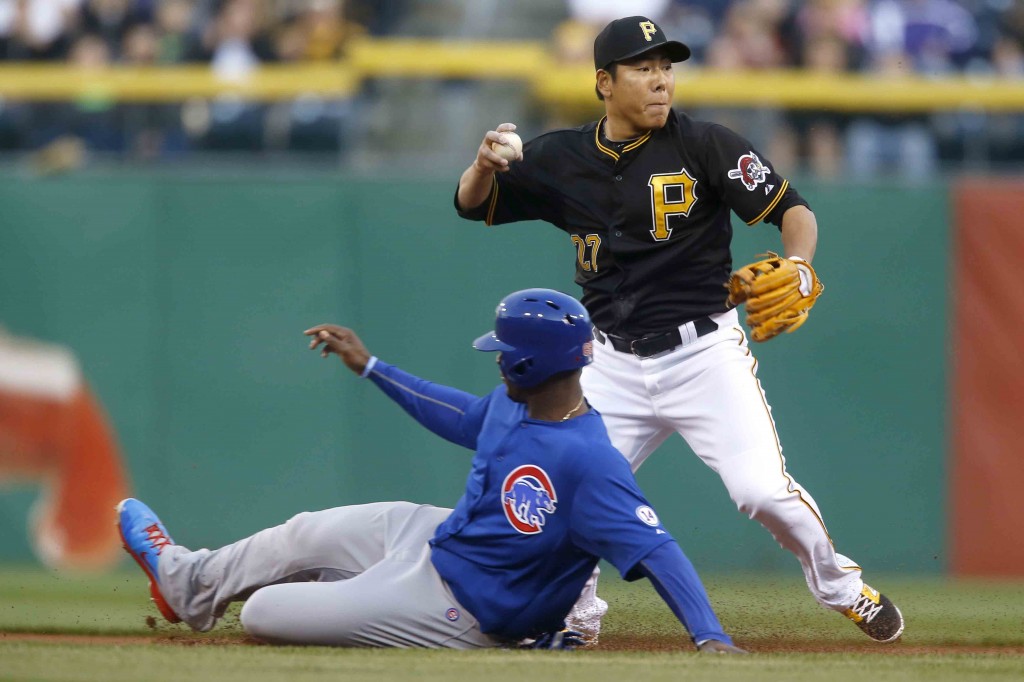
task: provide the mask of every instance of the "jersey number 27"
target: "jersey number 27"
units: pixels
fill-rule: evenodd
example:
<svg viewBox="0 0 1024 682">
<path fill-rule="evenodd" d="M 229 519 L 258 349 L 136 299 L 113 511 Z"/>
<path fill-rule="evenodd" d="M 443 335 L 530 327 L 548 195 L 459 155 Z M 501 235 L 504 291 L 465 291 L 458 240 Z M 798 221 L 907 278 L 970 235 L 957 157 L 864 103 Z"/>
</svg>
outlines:
<svg viewBox="0 0 1024 682">
<path fill-rule="evenodd" d="M 601 237 L 597 234 L 589 234 L 582 236 L 572 234 L 571 238 L 577 249 L 577 255 L 579 267 L 583 270 L 589 272 L 596 272 L 598 268 L 597 261 L 597 256 L 601 243 Z"/>
</svg>

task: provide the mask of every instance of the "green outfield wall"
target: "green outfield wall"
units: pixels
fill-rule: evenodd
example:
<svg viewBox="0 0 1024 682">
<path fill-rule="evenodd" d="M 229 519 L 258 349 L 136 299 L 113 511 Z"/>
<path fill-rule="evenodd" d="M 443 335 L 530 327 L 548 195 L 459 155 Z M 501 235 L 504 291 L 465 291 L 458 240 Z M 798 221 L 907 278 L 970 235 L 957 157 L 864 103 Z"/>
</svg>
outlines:
<svg viewBox="0 0 1024 682">
<path fill-rule="evenodd" d="M 306 510 L 397 498 L 449 506 L 460 496 L 470 454 L 425 432 L 369 384 L 307 350 L 302 330 L 318 322 L 336 322 L 357 328 L 373 353 L 420 375 L 483 394 L 498 380 L 493 357 L 472 351 L 470 340 L 490 327 L 495 303 L 508 291 L 540 285 L 579 293 L 571 279 L 575 249 L 563 234 L 541 223 L 491 228 L 459 220 L 451 207 L 455 179 L 374 181 L 329 177 L 273 179 L 96 174 L 43 180 L 7 176 L 0 185 L 0 323 L 12 332 L 73 347 L 119 434 L 136 494 L 159 511 L 177 541 L 192 547 L 221 545 Z M 800 183 L 818 216 L 821 232 L 816 266 L 827 289 L 805 328 L 754 348 L 791 472 L 817 500 L 839 550 L 874 570 L 936 571 L 945 569 L 948 205 L 946 188 L 820 186 Z M 716 477 L 676 438 L 649 459 L 637 476 L 666 524 L 701 569 L 799 569 L 760 527 L 737 512 Z M 30 560 L 24 518 L 37 489 L 28 483 L 0 488 L 0 560 Z M 780 244 L 776 228 L 738 226 L 733 256 L 738 264 Z"/>
</svg>

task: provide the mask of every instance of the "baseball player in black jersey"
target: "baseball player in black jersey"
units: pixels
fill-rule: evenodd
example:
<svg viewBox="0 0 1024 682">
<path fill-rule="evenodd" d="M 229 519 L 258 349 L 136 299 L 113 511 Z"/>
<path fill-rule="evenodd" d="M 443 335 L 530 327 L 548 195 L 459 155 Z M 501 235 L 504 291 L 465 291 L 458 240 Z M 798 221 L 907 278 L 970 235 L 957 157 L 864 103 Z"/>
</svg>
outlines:
<svg viewBox="0 0 1024 682">
<path fill-rule="evenodd" d="M 836 552 L 814 499 L 788 474 L 771 413 L 736 309 L 728 304 L 726 287 L 732 268 L 730 211 L 752 226 L 763 221 L 780 228 L 784 253 L 806 276 L 817 244 L 817 223 L 805 200 L 746 139 L 721 125 L 698 121 L 672 108 L 674 89 L 673 64 L 689 58 L 690 50 L 680 42 L 667 40 L 660 28 L 646 17 L 635 16 L 612 21 L 595 39 L 596 92 L 607 110 L 602 120 L 576 128 L 549 132 L 527 142 L 518 158 L 508 162 L 490 148 L 516 127 L 507 123 L 487 132 L 474 160 L 461 177 L 454 202 L 461 217 L 493 224 L 536 219 L 547 221 L 566 233 L 574 246 L 577 280 L 595 327 L 595 362 L 583 371 L 583 385 L 588 399 L 601 412 L 613 443 L 635 469 L 674 431 L 682 435 L 697 455 L 720 475 L 738 509 L 758 521 L 800 561 L 811 593 L 821 605 L 842 612 L 876 641 L 895 641 L 903 631 L 903 617 L 890 600 L 862 582 L 860 566 Z M 575 628 L 595 632 L 605 608 L 591 583 L 577 604 Z M 806 277 L 799 295 L 813 295 Z"/>
</svg>

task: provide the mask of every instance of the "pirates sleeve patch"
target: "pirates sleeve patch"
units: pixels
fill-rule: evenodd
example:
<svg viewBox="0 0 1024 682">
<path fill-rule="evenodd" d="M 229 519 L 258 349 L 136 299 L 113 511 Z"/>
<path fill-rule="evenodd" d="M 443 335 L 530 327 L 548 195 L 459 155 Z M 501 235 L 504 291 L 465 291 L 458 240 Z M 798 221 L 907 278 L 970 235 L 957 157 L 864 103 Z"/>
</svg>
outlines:
<svg viewBox="0 0 1024 682">
<path fill-rule="evenodd" d="M 740 180 L 748 191 L 753 191 L 761 184 L 766 182 L 767 176 L 771 174 L 771 170 L 765 165 L 752 150 L 740 156 L 737 162 L 737 168 L 730 170 L 727 175 L 729 179 Z"/>
</svg>

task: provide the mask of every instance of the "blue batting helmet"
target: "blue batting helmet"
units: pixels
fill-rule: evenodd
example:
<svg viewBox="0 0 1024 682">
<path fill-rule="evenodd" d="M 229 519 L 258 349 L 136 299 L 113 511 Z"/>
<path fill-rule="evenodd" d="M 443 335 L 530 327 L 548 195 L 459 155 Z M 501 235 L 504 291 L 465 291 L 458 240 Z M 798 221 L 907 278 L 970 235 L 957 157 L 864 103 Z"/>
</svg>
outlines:
<svg viewBox="0 0 1024 682">
<path fill-rule="evenodd" d="M 549 289 L 534 288 L 515 292 L 506 296 L 498 305 L 494 330 L 477 338 L 472 345 L 475 349 L 485 351 L 501 351 L 499 365 L 506 379 L 514 385 L 525 388 L 535 387 L 556 373 L 583 367 L 591 363 L 593 358 L 591 321 L 584 306 L 569 295 Z"/>
</svg>

